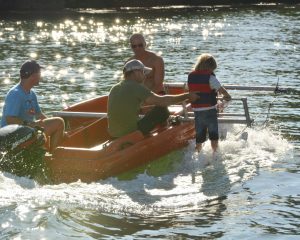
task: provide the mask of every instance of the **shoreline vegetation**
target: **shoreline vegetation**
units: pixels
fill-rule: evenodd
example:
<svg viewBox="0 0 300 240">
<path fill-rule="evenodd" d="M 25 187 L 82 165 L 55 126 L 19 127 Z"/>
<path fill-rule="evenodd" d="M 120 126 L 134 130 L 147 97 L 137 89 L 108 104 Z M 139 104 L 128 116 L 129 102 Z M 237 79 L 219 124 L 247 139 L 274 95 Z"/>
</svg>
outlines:
<svg viewBox="0 0 300 240">
<path fill-rule="evenodd" d="M 295 0 L 231 0 L 233 1 L 225 0 L 144 0 L 141 4 L 141 0 L 8 0 L 0 0 L 0 11 L 56 11 L 68 9 L 88 8 L 97 9 L 116 9 L 118 10 L 135 7 L 159 7 L 182 6 L 202 6 L 239 5 L 272 4 L 276 5 L 287 4 L 295 4 Z"/>
</svg>

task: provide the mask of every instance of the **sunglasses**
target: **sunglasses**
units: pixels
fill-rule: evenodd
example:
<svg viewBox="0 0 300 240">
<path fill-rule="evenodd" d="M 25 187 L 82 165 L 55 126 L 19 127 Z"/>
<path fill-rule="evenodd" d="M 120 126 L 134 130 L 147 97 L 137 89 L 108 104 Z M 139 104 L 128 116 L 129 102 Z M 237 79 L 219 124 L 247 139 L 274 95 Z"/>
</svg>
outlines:
<svg viewBox="0 0 300 240">
<path fill-rule="evenodd" d="M 134 49 L 139 47 L 140 48 L 144 47 L 144 44 L 142 43 L 138 44 L 131 44 L 131 48 L 133 48 Z"/>
</svg>

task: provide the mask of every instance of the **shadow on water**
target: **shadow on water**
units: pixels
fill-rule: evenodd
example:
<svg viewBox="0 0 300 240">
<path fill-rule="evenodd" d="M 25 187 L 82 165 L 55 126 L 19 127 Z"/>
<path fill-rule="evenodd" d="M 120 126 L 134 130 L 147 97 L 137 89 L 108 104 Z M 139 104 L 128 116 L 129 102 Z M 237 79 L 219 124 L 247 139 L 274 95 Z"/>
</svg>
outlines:
<svg viewBox="0 0 300 240">
<path fill-rule="evenodd" d="M 220 155 L 217 159 L 213 159 L 206 168 L 203 169 L 199 175 L 196 173 L 193 180 L 196 182 L 196 181 L 197 176 L 202 178 L 202 182 L 200 191 L 206 196 L 214 196 L 218 198 L 221 197 L 225 196 L 230 192 L 231 186 L 231 185 L 227 171 L 224 164 L 221 156 Z"/>
<path fill-rule="evenodd" d="M 68 209 L 64 210 L 60 209 L 58 212 L 60 218 L 64 219 L 63 224 L 77 233 L 77 238 L 81 235 L 85 236 L 87 235 L 95 239 L 111 239 L 112 237 L 131 236 L 132 239 L 172 239 L 176 234 L 176 239 L 199 239 L 199 237 L 210 238 L 218 238 L 225 235 L 225 231 L 221 229 L 214 229 L 209 232 L 201 231 L 202 230 L 192 231 L 191 229 L 196 228 L 208 228 L 212 226 L 223 218 L 223 214 L 226 210 L 226 204 L 222 203 L 226 200 L 226 197 L 222 197 L 214 200 L 208 200 L 200 205 L 198 209 L 194 210 L 181 211 L 181 212 L 175 210 L 173 214 L 160 212 L 160 215 L 149 216 L 144 216 L 137 214 L 120 215 L 119 213 L 101 213 L 90 210 L 78 208 L 71 212 Z M 175 226 L 179 227 L 183 230 L 175 233 L 171 230 L 170 226 Z M 184 231 L 185 228 L 190 229 L 189 231 Z M 193 225 L 189 223 L 193 221 Z M 81 229 L 77 229 L 79 225 Z"/>
<path fill-rule="evenodd" d="M 207 156 L 201 155 L 200 159 L 191 158 L 192 154 L 185 151 L 176 151 L 147 166 L 119 176 L 119 179 L 115 178 L 108 179 L 105 183 L 111 184 L 117 191 L 123 193 L 117 198 L 121 198 L 123 209 L 118 209 L 116 213 L 100 208 L 98 213 L 93 210 L 78 208 L 72 211 L 68 210 L 60 209 L 58 213 L 63 218 L 68 220 L 67 224 L 76 231 L 76 225 L 85 226 L 86 234 L 94 238 L 104 238 L 111 236 L 117 237 L 126 235 L 130 235 L 135 239 L 156 238 L 161 239 L 174 235 L 170 230 L 170 226 L 178 226 L 189 229 L 191 221 L 198 228 L 204 228 L 211 227 L 223 218 L 223 214 L 226 210 L 226 205 L 227 195 L 231 189 L 231 185 L 224 165 L 221 158 L 214 160 L 208 157 L 211 162 L 207 165 Z M 224 236 L 225 232 L 220 229 L 214 229 L 208 233 L 199 231 L 193 232 L 194 231 L 176 233 L 176 237 L 195 239 L 199 239 L 199 237 L 210 237 L 214 238 Z M 107 202 L 109 206 L 115 200 L 111 202 Z"/>
</svg>

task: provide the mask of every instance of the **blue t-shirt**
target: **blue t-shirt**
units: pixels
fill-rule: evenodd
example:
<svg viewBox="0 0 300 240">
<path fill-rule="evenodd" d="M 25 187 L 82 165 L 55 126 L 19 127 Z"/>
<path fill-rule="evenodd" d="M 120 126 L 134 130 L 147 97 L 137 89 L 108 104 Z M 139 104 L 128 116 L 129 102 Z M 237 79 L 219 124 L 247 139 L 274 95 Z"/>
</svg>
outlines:
<svg viewBox="0 0 300 240">
<path fill-rule="evenodd" d="M 1 127 L 3 127 L 7 125 L 6 118 L 8 116 L 13 117 L 17 117 L 25 121 L 31 122 L 36 120 L 36 116 L 41 113 L 41 112 L 37 99 L 37 97 L 34 91 L 32 90 L 31 89 L 29 93 L 26 93 L 23 89 L 20 84 L 17 84 L 17 85 L 10 89 L 5 99 L 5 101 L 3 109 L 1 123 Z"/>
</svg>

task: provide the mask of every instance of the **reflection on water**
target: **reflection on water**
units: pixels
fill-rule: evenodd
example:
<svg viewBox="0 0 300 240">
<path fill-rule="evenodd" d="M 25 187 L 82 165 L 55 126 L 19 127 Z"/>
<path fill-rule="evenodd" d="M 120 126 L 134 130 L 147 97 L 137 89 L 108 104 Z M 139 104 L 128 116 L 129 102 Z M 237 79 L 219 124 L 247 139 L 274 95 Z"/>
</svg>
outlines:
<svg viewBox="0 0 300 240">
<path fill-rule="evenodd" d="M 41 186 L 27 178 L 19 178 L 6 173 L 0 173 L 0 234 L 1 238 L 42 239 L 106 239 L 131 237 L 135 239 L 156 238 L 209 238 L 242 239 L 252 238 L 265 239 L 275 235 L 284 240 L 297 235 L 298 221 L 300 215 L 298 190 L 299 154 L 299 93 L 300 75 L 299 54 L 300 16 L 297 8 L 275 7 L 255 7 L 237 8 L 153 9 L 135 9 L 103 12 L 93 11 L 69 12 L 64 15 L 37 16 L 19 15 L 0 17 L 0 103 L 2 107 L 6 91 L 18 81 L 19 66 L 28 58 L 35 58 L 45 67 L 41 84 L 36 88 L 42 108 L 48 114 L 85 99 L 108 93 L 111 86 L 119 80 L 123 63 L 132 54 L 127 40 L 133 32 L 141 31 L 145 34 L 150 49 L 157 52 L 165 59 L 166 81 L 186 81 L 187 75 L 199 54 L 210 51 L 218 61 L 217 75 L 224 84 L 275 85 L 278 79 L 281 86 L 288 86 L 294 90 L 289 94 L 276 94 L 230 91 L 234 97 L 247 97 L 251 113 L 257 124 L 253 130 L 248 130 L 248 141 L 238 139 L 243 129 L 236 126 L 229 132 L 227 140 L 221 142 L 220 155 L 212 157 L 209 143 L 205 143 L 204 150 L 200 155 L 194 154 L 192 141 L 188 148 L 165 157 L 151 167 L 120 177 L 89 184 L 79 183 Z M 266 129 L 261 125 L 265 122 L 270 103 L 272 103 Z M 239 112 L 240 106 L 232 103 L 233 111 Z"/>
</svg>

